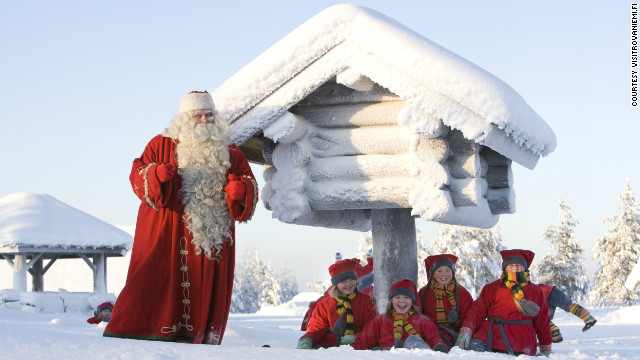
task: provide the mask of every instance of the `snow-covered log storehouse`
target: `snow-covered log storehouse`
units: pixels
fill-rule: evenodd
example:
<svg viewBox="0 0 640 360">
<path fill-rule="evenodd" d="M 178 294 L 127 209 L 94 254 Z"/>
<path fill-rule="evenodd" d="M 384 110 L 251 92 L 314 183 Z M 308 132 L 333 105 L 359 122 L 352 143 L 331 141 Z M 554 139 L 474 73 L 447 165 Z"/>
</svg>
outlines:
<svg viewBox="0 0 640 360">
<path fill-rule="evenodd" d="M 264 205 L 273 212 L 273 217 L 286 223 L 373 232 L 376 273 L 387 263 L 399 269 L 397 275 L 415 279 L 415 261 L 401 261 L 415 255 L 415 217 L 437 222 L 489 228 L 496 224 L 500 214 L 515 213 L 515 195 L 513 190 L 512 161 L 533 170 L 540 157 L 550 154 L 556 146 L 555 134 L 522 97 L 506 84 L 484 70 L 374 10 L 352 5 L 336 5 L 325 10 L 297 28 L 223 83 L 213 94 L 219 116 L 231 124 L 233 140 L 240 145 L 250 161 L 263 164 L 265 184 L 261 194 Z M 400 258 L 394 258 L 394 248 L 401 250 Z M 404 270 L 404 263 L 414 263 Z"/>
<path fill-rule="evenodd" d="M 32 291 L 44 291 L 44 273 L 59 259 L 79 258 L 84 260 L 94 273 L 94 293 L 106 293 L 106 269 L 108 257 L 123 256 L 131 249 L 133 239 L 127 232 L 72 207 L 46 194 L 14 193 L 0 198 L 0 254 L 9 264 L 13 270 L 13 290 L 20 292 L 27 292 L 27 270 L 32 276 Z"/>
</svg>

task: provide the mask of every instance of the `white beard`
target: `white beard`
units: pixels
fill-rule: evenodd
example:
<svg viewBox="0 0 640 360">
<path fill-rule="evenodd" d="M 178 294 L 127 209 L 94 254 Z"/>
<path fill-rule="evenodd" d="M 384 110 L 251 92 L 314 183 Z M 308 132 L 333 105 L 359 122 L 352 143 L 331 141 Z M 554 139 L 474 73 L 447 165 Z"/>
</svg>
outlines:
<svg viewBox="0 0 640 360">
<path fill-rule="evenodd" d="M 190 116 L 184 116 L 188 118 L 177 129 L 166 129 L 165 132 L 173 130 L 179 141 L 176 150 L 178 166 L 178 173 L 182 176 L 183 182 L 180 194 L 185 210 L 184 220 L 193 237 L 192 242 L 196 249 L 196 254 L 204 253 L 210 259 L 218 256 L 224 241 L 233 242 L 230 230 L 233 223 L 228 210 L 225 193 L 223 188 L 226 182 L 226 172 L 230 166 L 229 149 L 230 142 L 227 124 L 218 122 L 207 124 L 199 124 L 193 127 L 193 121 Z M 179 114 L 178 117 L 188 114 Z M 172 126 L 177 125 L 172 122 Z"/>
</svg>

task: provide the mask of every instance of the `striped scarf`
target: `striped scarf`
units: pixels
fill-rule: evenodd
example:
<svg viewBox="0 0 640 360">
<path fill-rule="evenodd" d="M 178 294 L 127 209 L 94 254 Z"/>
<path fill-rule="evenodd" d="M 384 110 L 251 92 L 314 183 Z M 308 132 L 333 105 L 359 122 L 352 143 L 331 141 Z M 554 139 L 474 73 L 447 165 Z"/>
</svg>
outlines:
<svg viewBox="0 0 640 360">
<path fill-rule="evenodd" d="M 344 335 L 354 335 L 354 319 L 353 310 L 351 306 L 350 301 L 354 299 L 357 295 L 357 291 L 354 291 L 353 293 L 347 296 L 338 296 L 333 298 L 337 301 L 336 310 L 339 315 L 345 314 L 346 322 L 346 326 L 345 330 Z"/>
<path fill-rule="evenodd" d="M 421 336 L 413 327 L 408 321 L 409 317 L 415 313 L 411 310 L 404 314 L 397 314 L 395 310 L 393 311 L 394 338 L 400 340 L 403 336 L 403 331 L 405 331 L 409 336 L 414 335 Z"/>
<path fill-rule="evenodd" d="M 523 287 L 530 283 L 529 271 L 525 271 L 521 272 L 517 272 L 513 273 L 503 272 L 501 276 L 501 281 L 507 288 L 511 289 L 515 299 L 519 302 L 524 298 L 524 294 L 522 290 Z"/>
<path fill-rule="evenodd" d="M 436 302 L 436 324 L 448 325 L 448 321 L 447 317 L 445 313 L 444 302 L 444 298 L 446 296 L 454 310 L 457 304 L 455 293 L 456 284 L 455 279 L 452 279 L 450 283 L 446 286 L 437 282 L 433 279 L 432 290 L 435 294 Z"/>
</svg>

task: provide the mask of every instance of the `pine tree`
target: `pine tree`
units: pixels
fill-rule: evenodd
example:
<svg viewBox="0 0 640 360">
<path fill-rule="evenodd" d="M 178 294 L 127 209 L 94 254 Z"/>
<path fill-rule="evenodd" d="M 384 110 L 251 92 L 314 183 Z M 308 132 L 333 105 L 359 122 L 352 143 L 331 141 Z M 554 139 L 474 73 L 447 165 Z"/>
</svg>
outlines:
<svg viewBox="0 0 640 360">
<path fill-rule="evenodd" d="M 262 275 L 260 280 L 261 284 L 260 286 L 261 290 L 259 301 L 260 307 L 265 304 L 275 305 L 279 305 L 281 302 L 281 289 L 279 284 L 276 278 L 274 277 L 271 265 L 270 263 L 264 264 L 260 261 L 259 265 L 259 269 L 261 269 Z"/>
<path fill-rule="evenodd" d="M 421 289 L 422 287 L 426 286 L 428 282 L 427 278 L 427 272 L 425 263 L 425 259 L 429 256 L 429 249 L 425 246 L 422 233 L 418 230 L 416 230 L 417 251 L 418 265 L 417 289 Z"/>
<path fill-rule="evenodd" d="M 297 281 L 292 271 L 288 267 L 283 267 L 280 272 L 278 278 L 278 282 L 280 285 L 280 303 L 284 303 L 290 300 L 294 297 L 299 294 L 298 288 Z"/>
<path fill-rule="evenodd" d="M 627 179 L 623 192 L 619 196 L 620 203 L 618 215 L 603 219 L 603 222 L 612 224 L 607 233 L 597 239 L 597 243 L 594 249 L 594 258 L 598 258 L 600 263 L 596 276 L 596 282 L 590 294 L 590 304 L 609 306 L 625 304 L 634 304 L 638 302 L 638 295 L 627 289 L 624 285 L 632 270 L 637 263 L 640 252 L 640 221 L 639 214 L 640 204 L 630 186 L 630 179 Z"/>
<path fill-rule="evenodd" d="M 455 276 L 458 283 L 466 288 L 475 299 L 485 285 L 497 279 L 501 273 L 500 251 L 504 249 L 503 243 L 499 225 L 489 230 L 463 226 L 440 224 L 439 236 L 432 240 L 431 244 L 430 255 L 449 253 L 458 257 Z"/>
<path fill-rule="evenodd" d="M 262 281 L 260 279 L 260 266 L 261 262 L 257 251 L 252 251 L 247 249 L 243 255 L 244 261 L 236 267 L 234 274 L 234 280 L 232 296 L 231 312 L 246 313 L 256 313 L 260 308 L 260 298 Z"/>
<path fill-rule="evenodd" d="M 532 269 L 532 273 L 537 279 L 536 283 L 542 283 L 556 286 L 568 295 L 568 297 L 577 301 L 583 300 L 587 292 L 588 283 L 588 279 L 586 275 L 583 253 L 584 253 L 582 242 L 577 239 L 574 230 L 578 223 L 572 216 L 570 212 L 570 208 L 563 199 L 558 203 L 559 209 L 559 221 L 557 226 L 553 225 L 549 226 L 543 236 L 543 240 L 550 243 L 555 253 L 545 255 L 537 266 Z"/>
</svg>

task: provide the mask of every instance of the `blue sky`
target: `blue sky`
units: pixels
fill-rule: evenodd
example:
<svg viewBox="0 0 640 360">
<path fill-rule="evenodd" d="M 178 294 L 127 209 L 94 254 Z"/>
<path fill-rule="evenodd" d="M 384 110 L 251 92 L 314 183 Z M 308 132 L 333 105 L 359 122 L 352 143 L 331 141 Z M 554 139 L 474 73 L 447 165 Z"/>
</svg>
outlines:
<svg viewBox="0 0 640 360">
<path fill-rule="evenodd" d="M 148 141 L 165 127 L 177 110 L 179 98 L 192 90 L 213 90 L 234 73 L 310 17 L 339 1 L 121 1 L 97 2 L 63 1 L 5 1 L 0 4 L 0 116 L 2 123 L 0 197 L 17 191 L 45 193 L 115 225 L 134 225 L 139 203 L 127 181 L 133 158 L 138 157 Z M 557 222 L 559 200 L 565 198 L 579 224 L 576 232 L 590 258 L 595 239 L 607 231 L 600 219 L 617 214 L 619 195 L 628 176 L 636 192 L 640 187 L 640 163 L 637 159 L 640 109 L 631 106 L 631 2 L 564 1 L 515 2 L 495 1 L 450 1 L 354 1 L 388 16 L 494 74 L 519 92 L 554 130 L 559 144 L 553 154 L 541 160 L 534 171 L 513 164 L 517 213 L 500 217 L 507 247 L 531 248 L 541 258 L 550 248 L 540 241 L 544 230 Z M 301 285 L 317 277 L 328 277 L 326 270 L 337 250 L 350 257 L 361 235 L 353 232 L 286 225 L 271 219 L 269 212 L 260 207 L 253 222 L 238 227 L 238 250 L 253 246 L 277 268 L 286 265 L 295 270 Z M 416 220 L 427 241 L 437 233 L 437 225 Z M 262 186 L 260 167 L 252 167 Z"/>
</svg>

